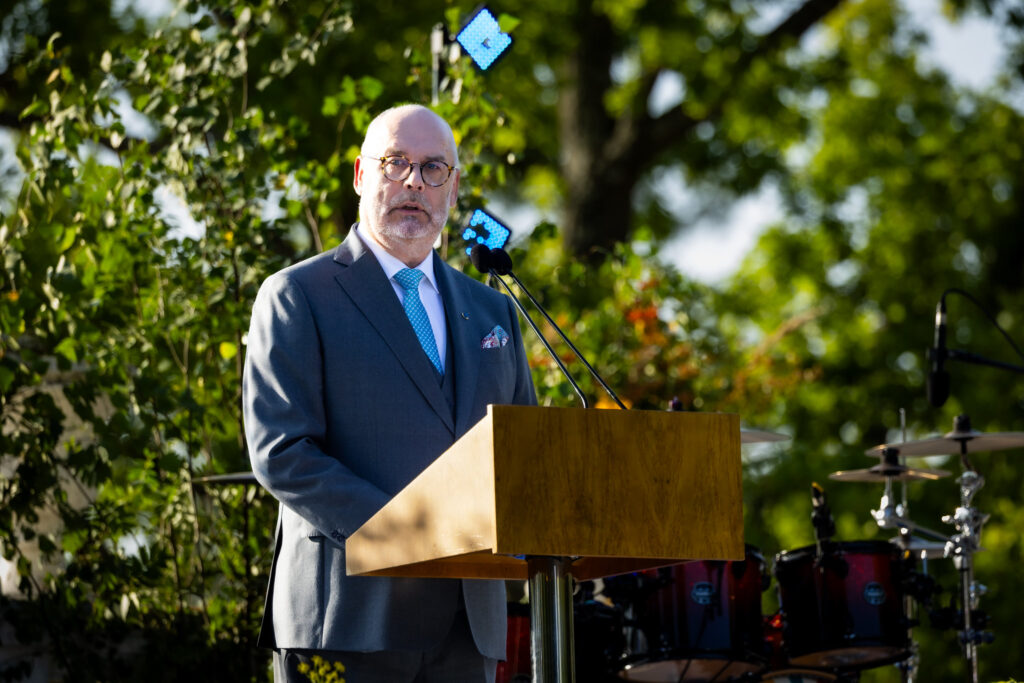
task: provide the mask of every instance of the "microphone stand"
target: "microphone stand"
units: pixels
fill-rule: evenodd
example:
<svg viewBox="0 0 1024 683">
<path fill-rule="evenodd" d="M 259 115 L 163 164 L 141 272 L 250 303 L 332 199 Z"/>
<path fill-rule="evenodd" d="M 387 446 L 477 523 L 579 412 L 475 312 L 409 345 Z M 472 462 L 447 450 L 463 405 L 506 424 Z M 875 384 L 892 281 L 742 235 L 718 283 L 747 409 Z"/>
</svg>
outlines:
<svg viewBox="0 0 1024 683">
<path fill-rule="evenodd" d="M 477 269 L 498 280 L 517 304 L 519 311 L 529 320 L 528 316 L 509 286 L 500 276 L 509 275 L 519 287 L 529 298 L 535 307 L 598 382 L 613 401 L 623 410 L 629 410 L 601 376 L 588 361 L 581 351 L 577 348 L 513 271 L 511 258 L 505 250 L 500 248 L 492 249 L 483 244 L 476 244 L 471 251 L 471 259 Z M 582 393 L 571 376 L 545 340 L 545 344 L 550 354 L 554 356 L 559 365 L 582 399 Z M 531 320 L 531 325 L 537 334 L 543 337 Z M 584 398 L 584 408 L 589 406 Z"/>
<path fill-rule="evenodd" d="M 986 358 L 976 353 L 954 349 L 947 349 L 944 354 L 947 359 L 979 365 L 994 367 L 1018 373 L 1024 374 L 1024 367 Z"/>
<path fill-rule="evenodd" d="M 958 288 L 949 288 L 941 295 L 937 310 L 936 326 L 937 325 L 936 347 L 929 350 L 928 356 L 930 360 L 942 361 L 946 359 L 998 368 L 1024 374 L 1024 366 L 1016 365 L 986 358 L 978 354 L 967 351 L 945 348 L 938 335 L 939 316 L 942 316 L 942 325 L 945 325 L 944 319 L 946 310 L 945 303 L 946 296 L 951 293 L 956 293 L 966 298 L 982 311 L 992 324 L 999 331 L 1014 350 L 1023 358 L 1024 354 L 990 312 L 974 297 L 970 293 Z M 940 402 L 936 407 L 942 406 Z M 941 343 L 942 348 L 938 348 Z"/>
<path fill-rule="evenodd" d="M 504 286 L 517 309 L 528 323 L 544 345 L 549 354 L 555 361 L 562 373 L 566 376 L 585 409 L 590 407 L 589 402 L 573 377 L 525 309 L 506 282 L 491 267 L 488 274 Z M 543 314 L 547 317 L 547 313 L 540 309 Z"/>
<path fill-rule="evenodd" d="M 506 272 L 527 296 L 547 321 L 551 325 L 584 365 L 590 373 L 600 384 L 605 391 L 617 404 L 623 411 L 628 409 L 600 375 L 596 371 L 587 360 L 585 357 L 569 339 L 559 327 L 511 269 Z"/>
</svg>

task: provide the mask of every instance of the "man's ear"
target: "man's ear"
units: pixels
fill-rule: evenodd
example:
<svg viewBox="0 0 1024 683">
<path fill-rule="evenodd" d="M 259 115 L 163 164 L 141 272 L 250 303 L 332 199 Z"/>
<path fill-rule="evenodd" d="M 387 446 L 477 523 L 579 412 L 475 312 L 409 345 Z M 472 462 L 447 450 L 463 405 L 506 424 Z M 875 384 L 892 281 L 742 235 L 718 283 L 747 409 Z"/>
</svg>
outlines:
<svg viewBox="0 0 1024 683">
<path fill-rule="evenodd" d="M 354 167 L 353 186 L 357 195 L 361 196 L 362 176 L 362 171 L 361 156 L 357 156 L 354 163 Z"/>
<path fill-rule="evenodd" d="M 454 208 L 456 206 L 458 199 L 458 193 L 459 181 L 461 173 L 460 169 L 455 169 L 452 187 L 449 200 L 450 208 Z"/>
</svg>

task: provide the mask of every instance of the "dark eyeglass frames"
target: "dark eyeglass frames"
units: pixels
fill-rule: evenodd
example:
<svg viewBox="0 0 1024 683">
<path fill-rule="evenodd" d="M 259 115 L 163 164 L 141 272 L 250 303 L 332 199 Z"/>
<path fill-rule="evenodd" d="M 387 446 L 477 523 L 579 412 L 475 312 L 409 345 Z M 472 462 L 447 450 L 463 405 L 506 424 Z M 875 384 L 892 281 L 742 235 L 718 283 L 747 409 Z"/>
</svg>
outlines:
<svg viewBox="0 0 1024 683">
<path fill-rule="evenodd" d="M 433 160 L 419 163 L 413 162 L 401 155 L 393 155 L 384 157 L 374 158 L 381 162 L 381 168 L 384 175 L 387 179 L 396 182 L 404 180 L 411 174 L 413 166 L 419 166 L 422 179 L 427 184 L 433 187 L 443 186 L 456 168 L 442 161 Z"/>
</svg>

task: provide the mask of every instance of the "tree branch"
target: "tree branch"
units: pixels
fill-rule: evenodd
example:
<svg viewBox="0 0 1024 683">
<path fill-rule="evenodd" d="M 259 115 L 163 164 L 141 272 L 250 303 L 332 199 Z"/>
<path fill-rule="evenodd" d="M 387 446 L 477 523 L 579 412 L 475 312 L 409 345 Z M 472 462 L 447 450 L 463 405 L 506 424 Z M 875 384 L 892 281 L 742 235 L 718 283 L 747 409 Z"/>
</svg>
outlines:
<svg viewBox="0 0 1024 683">
<path fill-rule="evenodd" d="M 678 140 L 700 122 L 717 118 L 720 114 L 725 103 L 724 93 L 710 108 L 707 116 L 702 119 L 695 119 L 686 114 L 681 107 L 676 107 L 655 118 L 650 117 L 645 114 L 636 120 L 637 136 L 636 144 L 629 151 L 638 156 L 633 163 L 648 164 L 668 145 Z M 732 72 L 737 75 L 731 80 L 739 80 L 754 61 L 784 48 L 789 39 L 797 39 L 839 5 L 844 0 L 809 0 L 762 38 L 754 49 L 743 52 Z M 722 93 L 730 92 L 731 88 L 723 88 Z"/>
</svg>

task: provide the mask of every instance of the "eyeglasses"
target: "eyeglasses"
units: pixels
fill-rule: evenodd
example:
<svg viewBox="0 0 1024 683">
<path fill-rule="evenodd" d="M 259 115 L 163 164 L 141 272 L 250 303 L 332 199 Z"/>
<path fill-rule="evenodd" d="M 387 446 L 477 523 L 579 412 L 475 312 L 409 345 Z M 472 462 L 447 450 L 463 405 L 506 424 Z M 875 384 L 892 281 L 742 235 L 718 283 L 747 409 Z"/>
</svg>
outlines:
<svg viewBox="0 0 1024 683">
<path fill-rule="evenodd" d="M 405 180 L 411 173 L 413 166 L 419 166 L 422 179 L 427 184 L 434 187 L 439 187 L 446 183 L 452 172 L 457 168 L 440 161 L 412 162 L 402 155 L 393 155 L 378 158 L 384 175 L 387 179 L 396 182 Z"/>
</svg>

